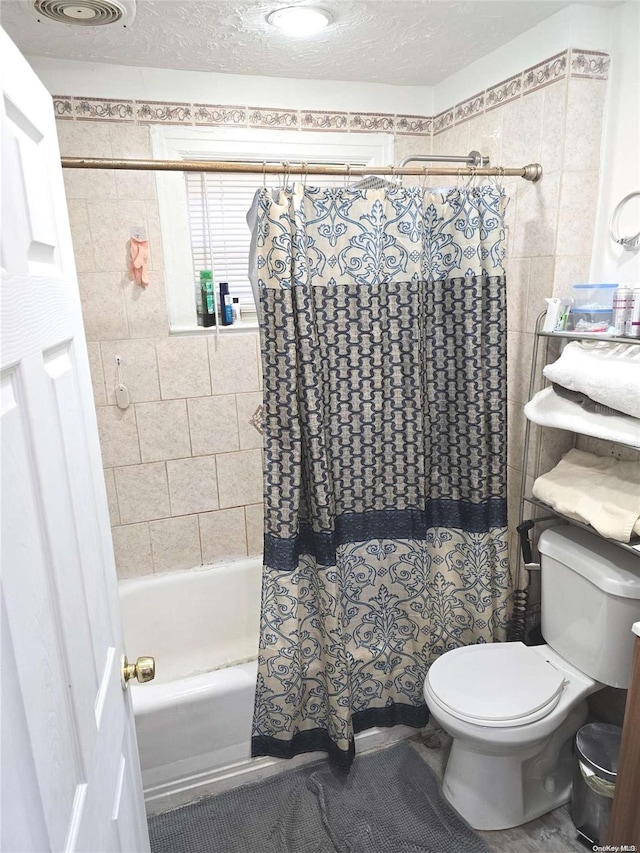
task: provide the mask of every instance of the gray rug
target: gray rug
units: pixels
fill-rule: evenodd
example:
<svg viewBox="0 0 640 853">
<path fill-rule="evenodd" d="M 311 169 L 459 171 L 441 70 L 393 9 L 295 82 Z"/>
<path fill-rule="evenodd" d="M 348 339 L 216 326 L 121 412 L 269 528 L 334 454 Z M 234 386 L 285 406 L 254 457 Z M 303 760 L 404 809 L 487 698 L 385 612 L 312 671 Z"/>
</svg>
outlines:
<svg viewBox="0 0 640 853">
<path fill-rule="evenodd" d="M 347 776 L 323 761 L 251 784 L 150 819 L 149 826 L 152 853 L 490 853 L 488 846 L 441 796 L 439 783 L 433 772 L 406 742 L 356 759 Z"/>
</svg>

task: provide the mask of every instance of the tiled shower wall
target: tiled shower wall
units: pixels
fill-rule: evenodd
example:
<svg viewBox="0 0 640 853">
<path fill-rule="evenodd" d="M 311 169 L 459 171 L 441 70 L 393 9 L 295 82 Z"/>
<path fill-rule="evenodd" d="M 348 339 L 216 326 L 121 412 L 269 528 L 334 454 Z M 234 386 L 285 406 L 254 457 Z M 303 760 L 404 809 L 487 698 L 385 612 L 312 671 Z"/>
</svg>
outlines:
<svg viewBox="0 0 640 853">
<path fill-rule="evenodd" d="M 224 334 L 218 345 L 214 336 L 168 336 L 162 253 L 154 177 L 150 173 L 66 171 L 65 178 L 94 385 L 119 577 L 197 566 L 204 562 L 262 552 L 261 458 L 258 410 L 261 390 L 257 333 Z M 507 212 L 508 280 L 509 524 L 514 555 L 524 422 L 522 407 L 527 398 L 535 318 L 544 308 L 543 296 L 569 292 L 573 283 L 587 280 L 596 208 L 600 143 L 608 61 L 605 55 L 574 50 L 553 57 L 432 118 L 277 110 L 252 111 L 245 108 L 193 105 L 144 105 L 87 98 L 55 97 L 62 155 L 143 158 L 151 157 L 148 123 L 231 124 L 315 130 L 322 129 L 394 133 L 396 163 L 409 153 L 466 154 L 474 148 L 490 156 L 493 165 L 517 166 L 541 161 L 545 177 L 536 185 L 517 179 L 505 180 L 511 199 Z M 127 280 L 125 250 L 132 224 L 147 224 L 151 249 L 151 284 L 144 292 Z M 551 467 L 571 442 L 565 434 L 547 430 L 529 466 Z M 128 386 L 133 404 L 124 412 L 115 406 L 116 354 L 122 358 L 122 381 Z"/>
<path fill-rule="evenodd" d="M 259 413 L 261 385 L 258 332 L 224 332 L 219 335 L 169 336 L 161 238 L 154 174 L 142 172 L 65 170 L 64 177 L 89 351 L 118 576 L 123 578 L 176 569 L 262 552 L 262 439 Z M 116 110 L 71 120 L 62 118 L 57 121 L 62 156 L 152 158 L 148 125 L 133 123 Z M 144 291 L 128 280 L 126 252 L 130 226 L 145 225 L 150 241 L 150 284 Z M 407 153 L 429 153 L 432 137 L 402 124 L 406 137 L 397 136 L 396 153 L 399 160 Z M 124 411 L 116 407 L 117 355 L 121 358 L 120 375 L 129 392 L 131 405 Z M 393 117 L 387 116 L 378 129 L 394 131 Z M 358 125 L 362 131 L 370 131 L 361 115 Z"/>
<path fill-rule="evenodd" d="M 508 504 L 511 562 L 513 568 L 517 549 L 516 527 L 518 517 L 525 421 L 523 407 L 528 397 L 536 318 L 545 308 L 544 297 L 571 294 L 572 284 L 588 281 L 597 203 L 603 115 L 607 82 L 608 58 L 602 54 L 574 50 L 554 57 L 434 118 L 433 153 L 465 153 L 474 148 L 489 155 L 493 164 L 514 165 L 541 162 L 545 176 L 536 185 L 516 178 L 504 180 L 511 198 L 507 209 L 508 359 Z M 549 470 L 573 444 L 573 436 L 562 431 L 533 429 L 527 475 Z"/>
</svg>

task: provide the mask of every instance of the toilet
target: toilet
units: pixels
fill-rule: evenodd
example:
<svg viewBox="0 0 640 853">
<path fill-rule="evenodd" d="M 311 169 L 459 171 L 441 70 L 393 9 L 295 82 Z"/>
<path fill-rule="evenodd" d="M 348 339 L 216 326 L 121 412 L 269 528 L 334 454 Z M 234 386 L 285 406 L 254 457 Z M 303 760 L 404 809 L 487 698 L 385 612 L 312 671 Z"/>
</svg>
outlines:
<svg viewBox="0 0 640 853">
<path fill-rule="evenodd" d="M 587 718 L 587 697 L 604 686 L 627 687 L 632 662 L 633 644 L 632 624 L 640 618 L 640 553 L 636 556 L 583 530 L 562 525 L 542 532 L 538 546 L 541 557 L 542 631 L 546 645 L 527 646 L 519 642 L 472 645 L 448 651 L 432 665 L 425 680 L 424 695 L 433 718 L 454 738 L 443 781 L 444 796 L 475 829 L 496 830 L 521 825 L 569 801 L 573 766 L 572 737 Z"/>
</svg>

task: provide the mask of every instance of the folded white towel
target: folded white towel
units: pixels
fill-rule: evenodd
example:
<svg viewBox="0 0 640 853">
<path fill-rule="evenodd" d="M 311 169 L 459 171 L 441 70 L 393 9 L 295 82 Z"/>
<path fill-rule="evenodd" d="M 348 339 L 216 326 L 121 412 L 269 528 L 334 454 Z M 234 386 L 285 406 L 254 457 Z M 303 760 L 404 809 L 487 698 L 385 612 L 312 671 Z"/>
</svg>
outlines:
<svg viewBox="0 0 640 853">
<path fill-rule="evenodd" d="M 623 414 L 617 415 L 604 415 L 586 411 L 582 406 L 557 394 L 550 386 L 537 393 L 524 407 L 525 416 L 531 421 L 541 425 L 575 432 L 640 448 L 640 419 Z"/>
<path fill-rule="evenodd" d="M 581 392 L 596 401 L 640 419 L 640 345 L 622 345 L 594 342 L 572 342 L 567 345 L 558 359 L 544 368 L 544 375 L 550 380 L 568 389 Z"/>
<path fill-rule="evenodd" d="M 623 462 L 574 449 L 568 452 L 554 469 L 536 479 L 532 491 L 535 497 L 567 516 L 591 525 L 603 536 L 629 543 L 632 533 L 640 534 L 640 462 Z"/>
</svg>

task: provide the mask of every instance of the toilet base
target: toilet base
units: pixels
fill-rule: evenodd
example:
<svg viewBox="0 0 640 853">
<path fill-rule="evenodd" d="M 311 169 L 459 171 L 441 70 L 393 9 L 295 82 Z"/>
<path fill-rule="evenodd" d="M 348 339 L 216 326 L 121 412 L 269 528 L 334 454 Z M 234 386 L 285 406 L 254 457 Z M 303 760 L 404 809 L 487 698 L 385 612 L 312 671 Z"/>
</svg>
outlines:
<svg viewBox="0 0 640 853">
<path fill-rule="evenodd" d="M 499 830 L 521 825 L 568 802 L 571 794 L 574 758 L 572 752 L 573 735 L 586 719 L 587 710 L 584 701 L 573 710 L 550 737 L 525 749 L 508 750 L 501 754 L 489 753 L 459 739 L 454 738 L 443 781 L 443 795 L 472 827 L 479 830 Z"/>
</svg>

